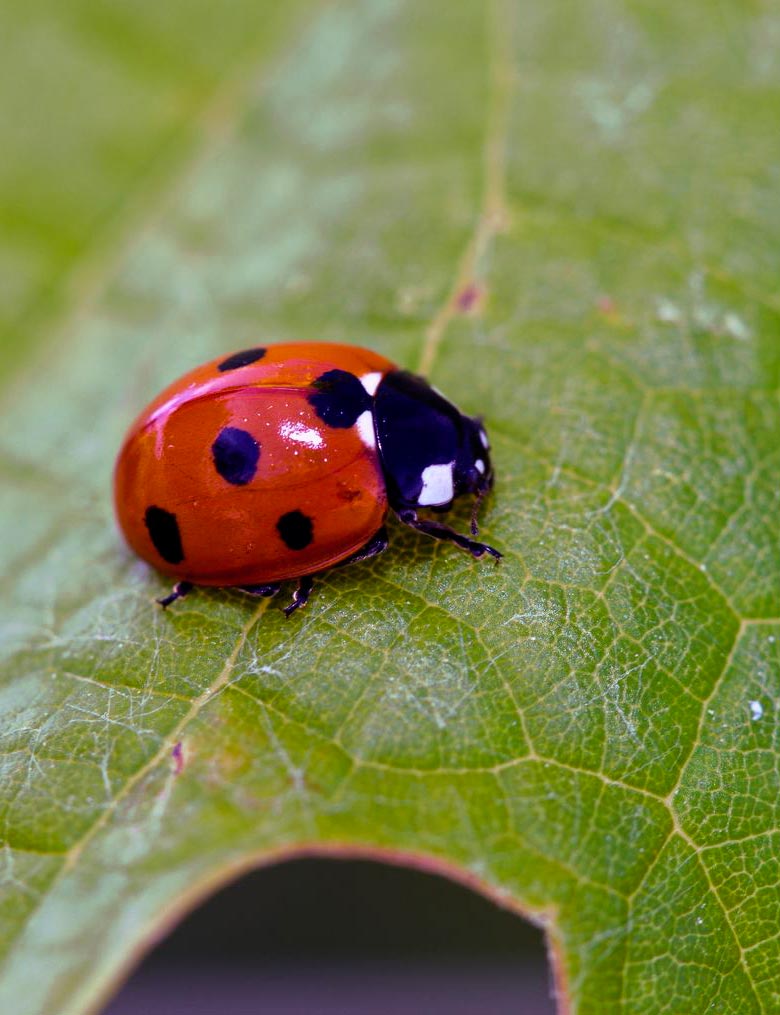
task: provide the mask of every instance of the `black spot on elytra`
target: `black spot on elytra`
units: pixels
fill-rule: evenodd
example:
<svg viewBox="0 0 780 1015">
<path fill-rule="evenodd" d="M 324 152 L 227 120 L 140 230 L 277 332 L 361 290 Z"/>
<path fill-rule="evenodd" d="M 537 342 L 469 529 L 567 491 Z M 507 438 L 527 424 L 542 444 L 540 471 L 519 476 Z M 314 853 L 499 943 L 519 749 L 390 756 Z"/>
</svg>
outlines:
<svg viewBox="0 0 780 1015">
<path fill-rule="evenodd" d="M 312 542 L 313 534 L 313 524 L 310 518 L 298 510 L 294 510 L 281 516 L 277 522 L 277 529 L 281 538 L 287 547 L 292 550 L 301 550 L 305 548 Z"/>
<path fill-rule="evenodd" d="M 314 390 L 307 398 L 319 417 L 328 425 L 335 428 L 348 428 L 354 425 L 358 417 L 372 405 L 372 401 L 359 379 L 355 375 L 343 370 L 335 369 L 324 373 L 311 384 Z"/>
<path fill-rule="evenodd" d="M 221 372 L 233 370 L 253 363 L 263 358 L 266 353 L 266 349 L 262 347 L 256 347 L 235 353 L 227 358 L 219 364 L 217 369 Z"/>
<path fill-rule="evenodd" d="M 173 564 L 180 564 L 184 559 L 184 555 L 178 523 L 176 515 L 156 506 L 149 506 L 146 510 L 144 520 L 152 542 L 160 557 L 167 562 Z"/>
<path fill-rule="evenodd" d="M 244 430 L 233 427 L 226 427 L 218 435 L 212 446 L 212 454 L 215 467 L 220 476 L 232 485 L 244 485 L 250 482 L 255 475 L 260 455 L 260 445 L 251 434 Z"/>
</svg>

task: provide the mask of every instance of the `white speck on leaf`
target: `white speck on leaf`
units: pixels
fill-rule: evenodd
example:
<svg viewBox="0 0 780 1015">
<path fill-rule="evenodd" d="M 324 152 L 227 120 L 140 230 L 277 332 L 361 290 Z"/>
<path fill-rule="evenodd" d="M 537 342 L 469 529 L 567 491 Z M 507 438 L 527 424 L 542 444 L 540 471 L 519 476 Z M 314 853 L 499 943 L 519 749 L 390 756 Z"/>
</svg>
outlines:
<svg viewBox="0 0 780 1015">
<path fill-rule="evenodd" d="M 750 328 L 736 313 L 730 312 L 724 316 L 724 327 L 727 333 L 736 340 L 743 341 L 748 341 L 752 337 Z"/>
<path fill-rule="evenodd" d="M 753 721 L 759 720 L 763 715 L 763 708 L 760 702 L 756 700 L 750 701 L 750 705 L 751 717 Z"/>
<path fill-rule="evenodd" d="M 577 89 L 579 96 L 592 120 L 607 138 L 613 139 L 652 104 L 656 92 L 648 82 L 640 82 L 627 89 L 617 89 L 600 81 L 591 81 Z"/>
<path fill-rule="evenodd" d="M 656 314 L 658 320 L 664 323 L 674 324 L 679 323 L 682 319 L 682 315 L 680 309 L 673 303 L 667 299 L 663 299 L 658 302 Z"/>
</svg>

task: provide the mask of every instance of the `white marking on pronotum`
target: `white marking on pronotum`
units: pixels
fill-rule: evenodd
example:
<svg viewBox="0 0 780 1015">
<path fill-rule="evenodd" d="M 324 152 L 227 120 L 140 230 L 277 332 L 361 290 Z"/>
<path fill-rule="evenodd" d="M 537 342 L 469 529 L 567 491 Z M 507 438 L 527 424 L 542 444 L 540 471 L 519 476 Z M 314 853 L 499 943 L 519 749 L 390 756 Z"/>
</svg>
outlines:
<svg viewBox="0 0 780 1015">
<path fill-rule="evenodd" d="M 481 474 L 485 474 L 485 464 L 483 460 L 477 459 L 475 462 L 475 467 Z"/>
<path fill-rule="evenodd" d="M 324 444 L 324 440 L 320 432 L 301 423 L 289 422 L 285 422 L 280 427 L 280 432 L 283 437 L 301 444 L 313 449 L 321 448 Z"/>
<path fill-rule="evenodd" d="M 448 503 L 453 499 L 454 493 L 453 471 L 454 461 L 449 463 L 431 465 L 425 468 L 422 473 L 423 486 L 417 502 L 422 506 L 432 505 L 436 506 Z"/>
<path fill-rule="evenodd" d="M 360 380 L 364 388 L 369 395 L 373 396 L 382 378 L 382 372 L 371 372 L 360 377 Z"/>
<path fill-rule="evenodd" d="M 489 449 L 489 444 L 486 432 L 481 426 L 479 430 L 480 441 L 485 449 Z"/>
<path fill-rule="evenodd" d="M 365 446 L 374 449 L 376 446 L 376 440 L 374 428 L 373 414 L 371 410 L 365 410 L 357 419 L 355 424 L 357 428 L 360 439 Z"/>
</svg>

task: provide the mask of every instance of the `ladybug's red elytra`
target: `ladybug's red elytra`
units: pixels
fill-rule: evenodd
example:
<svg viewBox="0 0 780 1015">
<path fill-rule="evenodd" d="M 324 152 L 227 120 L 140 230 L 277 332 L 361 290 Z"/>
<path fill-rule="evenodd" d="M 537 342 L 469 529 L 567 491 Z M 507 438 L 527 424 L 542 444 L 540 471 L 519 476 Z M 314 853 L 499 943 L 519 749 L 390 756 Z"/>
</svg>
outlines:
<svg viewBox="0 0 780 1015">
<path fill-rule="evenodd" d="M 191 590 L 194 585 L 236 587 L 256 596 L 275 596 L 284 580 L 297 579 L 298 585 L 285 614 L 305 605 L 312 587 L 312 575 L 331 567 L 370 558 L 386 550 L 388 539 L 384 524 L 390 508 L 404 524 L 438 539 L 451 542 L 475 556 L 502 557 L 496 549 L 457 532 L 439 521 L 418 517 L 419 508 L 445 513 L 462 493 L 475 495 L 472 535 L 477 536 L 476 509 L 493 482 L 488 440 L 482 421 L 464 415 L 424 380 L 371 351 L 342 344 L 308 342 L 257 347 L 216 359 L 187 373 L 162 392 L 132 424 L 117 459 L 114 480 L 115 507 L 120 526 L 132 550 L 155 567 L 178 580 L 170 595 L 158 601 L 165 607 Z"/>
</svg>

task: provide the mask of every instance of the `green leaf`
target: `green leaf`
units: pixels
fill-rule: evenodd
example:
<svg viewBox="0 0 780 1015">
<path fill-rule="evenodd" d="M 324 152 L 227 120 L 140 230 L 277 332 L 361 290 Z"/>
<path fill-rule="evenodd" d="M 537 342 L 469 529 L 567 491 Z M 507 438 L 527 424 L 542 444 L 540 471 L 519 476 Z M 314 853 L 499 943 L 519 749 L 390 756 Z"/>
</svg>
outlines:
<svg viewBox="0 0 780 1015">
<path fill-rule="evenodd" d="M 2 856 L 0 1011 L 44 1015 L 94 1011 L 139 953 L 186 908 L 238 871 L 301 851 L 382 857 L 443 870 L 546 925 L 566 1009 L 578 1012 L 772 1012 L 780 1006 L 778 704 L 780 700 L 780 301 L 775 283 L 780 232 L 777 44 L 780 20 L 772 4 L 590 0 L 546 3 L 349 0 L 340 5 L 138 3 L 127 9 L 42 2 L 2 13 L 18 110 L 2 126 L 3 291 L 9 296 L 0 447 L 2 546 L 0 733 Z M 426 373 L 467 411 L 486 415 L 500 482 L 484 514 L 484 536 L 507 552 L 499 569 L 395 528 L 385 557 L 323 577 L 308 610 L 291 620 L 234 592 L 200 591 L 164 614 L 152 602 L 167 585 L 123 547 L 110 514 L 110 472 L 129 419 L 161 386 L 198 361 L 255 343 L 296 338 L 356 341 Z"/>
</svg>

